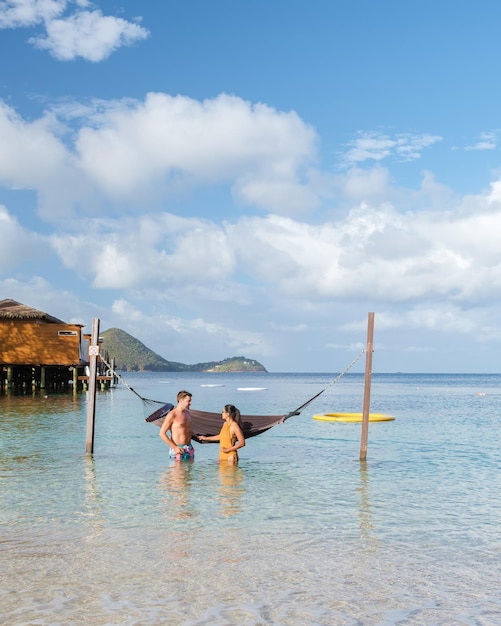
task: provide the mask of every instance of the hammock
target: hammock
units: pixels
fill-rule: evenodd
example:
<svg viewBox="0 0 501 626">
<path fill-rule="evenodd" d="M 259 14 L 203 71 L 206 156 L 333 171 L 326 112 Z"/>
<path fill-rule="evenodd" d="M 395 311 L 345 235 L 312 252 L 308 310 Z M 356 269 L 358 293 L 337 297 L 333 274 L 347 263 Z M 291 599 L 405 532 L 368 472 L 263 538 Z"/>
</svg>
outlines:
<svg viewBox="0 0 501 626">
<path fill-rule="evenodd" d="M 288 418 L 299 414 L 299 409 L 283 415 L 241 415 L 244 437 L 247 439 L 265 432 L 274 426 L 285 422 Z M 198 438 L 201 436 L 212 436 L 220 433 L 222 422 L 221 413 L 216 413 L 201 411 L 190 409 L 192 434 L 192 439 L 200 443 L 205 443 Z M 165 417 L 174 407 L 174 405 L 167 403 L 155 411 L 145 419 L 146 422 L 155 424 L 160 427 L 164 421 Z"/>
<path fill-rule="evenodd" d="M 365 352 L 364 348 L 348 367 L 324 388 L 296 409 L 281 415 L 241 415 L 244 436 L 246 439 L 263 433 L 275 426 L 283 423 L 292 416 L 299 415 L 301 411 L 345 375 Z M 210 443 L 200 441 L 199 436 L 212 436 L 220 433 L 222 424 L 221 413 L 208 412 L 190 409 L 192 433 L 192 439 L 200 443 Z M 124 380 L 111 366 L 101 355 L 101 359 L 106 365 L 112 374 L 118 378 L 128 389 L 141 399 L 145 406 L 162 405 L 145 418 L 145 422 L 161 426 L 167 414 L 174 408 L 173 404 L 145 398 L 127 384 Z"/>
</svg>

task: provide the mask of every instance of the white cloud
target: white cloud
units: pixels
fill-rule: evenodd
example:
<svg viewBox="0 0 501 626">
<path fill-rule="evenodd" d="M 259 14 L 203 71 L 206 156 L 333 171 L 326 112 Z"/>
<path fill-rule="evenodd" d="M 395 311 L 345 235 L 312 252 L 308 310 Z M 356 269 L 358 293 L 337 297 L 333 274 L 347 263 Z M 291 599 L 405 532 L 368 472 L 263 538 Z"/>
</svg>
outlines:
<svg viewBox="0 0 501 626">
<path fill-rule="evenodd" d="M 369 199 L 375 200 L 380 199 L 386 199 L 391 192 L 388 170 L 384 169 L 379 165 L 371 169 L 364 169 L 356 167 L 351 168 L 345 175 L 336 177 L 337 183 L 341 190 L 343 196 L 352 202 L 358 202 Z"/>
<path fill-rule="evenodd" d="M 7 0 L 0 2 L 0 29 L 43 26 L 45 33 L 31 37 L 28 41 L 37 48 L 48 51 L 57 60 L 68 61 L 80 57 L 89 61 L 96 62 L 104 60 L 120 47 L 128 46 L 145 39 L 149 36 L 149 31 L 136 23 L 129 22 L 121 18 L 106 16 L 99 10 L 84 10 L 93 6 L 88 0 Z M 77 8 L 65 16 L 66 10 Z"/>
<path fill-rule="evenodd" d="M 480 341 L 487 342 L 492 340 L 497 341 L 501 338 L 501 328 L 494 322 L 492 310 L 483 306 L 463 307 L 458 306 L 453 303 L 444 301 L 431 300 L 426 304 L 417 304 L 409 308 L 398 311 L 384 308 L 376 313 L 377 321 L 377 331 L 389 336 L 394 331 L 403 332 L 415 340 L 419 337 L 439 336 L 450 335 L 458 337 L 458 345 L 468 336 Z M 360 319 L 351 323 L 344 324 L 343 329 L 347 331 L 355 331 L 362 332 L 367 324 L 366 320 Z M 417 346 L 413 345 L 405 348 L 409 350 L 430 351 L 435 347 L 425 345 Z"/>
<path fill-rule="evenodd" d="M 0 275 L 15 267 L 24 263 L 31 263 L 33 260 L 50 254 L 51 250 L 47 240 L 39 234 L 31 232 L 21 226 L 16 218 L 10 214 L 5 206 L 0 205 Z"/>
<path fill-rule="evenodd" d="M 92 188 L 81 174 L 71 152 L 64 143 L 63 139 L 68 130 L 54 115 L 48 112 L 38 119 L 27 121 L 21 117 L 10 107 L 0 100 L 0 183 L 9 188 L 31 189 L 38 193 L 39 211 L 42 215 L 51 215 L 59 221 L 73 212 L 74 207 L 87 204 L 91 206 L 95 198 Z"/>
<path fill-rule="evenodd" d="M 495 130 L 497 131 L 484 132 L 480 134 L 478 141 L 474 144 L 465 148 L 468 151 L 476 151 L 493 150 L 497 147 L 499 136 L 499 131 Z"/>
<path fill-rule="evenodd" d="M 163 312 L 157 312 L 152 315 L 147 315 L 130 302 L 122 298 L 113 303 L 112 309 L 121 328 L 127 329 L 134 334 L 141 328 L 144 337 L 150 337 L 151 346 L 159 334 L 170 339 L 174 344 L 182 346 L 183 341 L 189 340 L 190 344 L 201 342 L 205 347 L 210 346 L 209 350 L 213 350 L 212 355 L 221 353 L 221 346 L 224 346 L 226 357 L 231 349 L 231 355 L 253 356 L 255 353 L 261 357 L 271 354 L 272 350 L 266 338 L 262 333 L 246 330 L 240 326 L 227 323 L 210 322 L 200 317 L 193 318 L 170 315 Z M 209 360 L 219 360 L 213 356 Z"/>
<path fill-rule="evenodd" d="M 127 199 L 154 187 L 168 189 L 198 185 L 211 185 L 229 182 L 237 198 L 245 203 L 280 212 L 311 209 L 317 202 L 315 195 L 302 180 L 303 171 L 316 157 L 316 133 L 293 112 L 283 113 L 264 105 L 253 105 L 236 97 L 225 95 L 201 102 L 189 98 L 150 92 L 143 103 L 119 102 L 96 118 L 96 128 L 88 126 L 80 131 L 76 145 L 82 168 L 93 181 L 114 201 Z"/>
<path fill-rule="evenodd" d="M 145 216 L 139 218 L 113 221 L 87 220 L 85 230 L 76 235 L 54 234 L 51 239 L 52 244 L 65 266 L 84 276 L 91 276 L 94 286 L 100 288 L 125 289 L 151 285 L 164 285 L 168 288 L 182 284 L 202 286 L 209 281 L 223 281 L 235 270 L 235 261 L 232 246 L 228 245 L 224 229 L 212 223 L 192 218 L 182 219 L 167 214 L 155 217 Z M 84 265 L 81 261 L 90 248 L 92 252 Z"/>
<path fill-rule="evenodd" d="M 495 181 L 490 184 L 491 190 L 487 197 L 487 201 L 489 205 L 501 203 L 501 179 L 496 181 Z"/>
<path fill-rule="evenodd" d="M 95 287 L 119 289 L 158 289 L 172 297 L 180 290 L 193 301 L 206 299 L 225 303 L 224 292 L 231 292 L 231 297 L 243 303 L 251 298 L 252 286 L 258 284 L 292 302 L 311 301 L 319 304 L 334 299 L 354 299 L 398 303 L 445 298 L 458 304 L 499 298 L 501 294 L 501 256 L 497 234 L 501 229 L 501 210 L 494 212 L 480 196 L 474 213 L 398 212 L 390 203 L 374 207 L 363 203 L 343 218 L 314 225 L 298 220 L 277 216 L 245 217 L 220 225 L 208 220 L 175 217 L 169 214 L 112 220 L 86 220 L 86 227 L 76 235 L 53 235 L 52 241 L 65 266 L 90 277 Z M 84 265 L 80 260 L 91 247 L 93 252 Z"/>
<path fill-rule="evenodd" d="M 127 46 L 147 38 L 150 34 L 146 29 L 137 24 L 131 23 L 121 18 L 106 16 L 97 11 L 80 11 L 64 19 L 54 19 L 47 22 L 46 27 L 47 35 L 33 37 L 29 40 L 36 48 L 48 50 L 57 60 L 68 61 L 80 57 L 88 61 L 97 62 L 104 60 L 120 47 Z"/>
<path fill-rule="evenodd" d="M 0 2 L 0 28 L 14 28 L 34 26 L 40 23 L 54 19 L 62 14 L 65 10 L 68 4 L 67 0 L 6 0 Z M 79 2 L 80 5 L 89 4 L 86 2 Z"/>
<path fill-rule="evenodd" d="M 65 148 L 58 136 L 61 128 L 54 117 L 48 114 L 32 122 L 27 122 L 17 115 L 14 110 L 0 101 L 0 181 L 15 187 L 30 188 L 43 187 L 49 178 L 49 184 L 53 183 L 53 176 L 55 171 L 64 166 L 64 162 L 68 156 Z"/>
<path fill-rule="evenodd" d="M 342 160 L 347 165 L 352 165 L 370 160 L 378 162 L 391 157 L 397 161 L 412 161 L 420 158 L 423 150 L 437 142 L 442 141 L 441 137 L 427 134 L 419 135 L 415 135 L 408 133 L 399 133 L 392 137 L 385 133 L 379 132 L 373 132 L 359 131 L 357 137 L 349 143 L 349 150 L 343 155 Z"/>
<path fill-rule="evenodd" d="M 279 216 L 244 218 L 219 225 L 210 221 L 163 214 L 77 222 L 74 233 L 59 232 L 50 238 L 65 266 L 104 291 L 112 289 L 122 293 L 109 310 L 80 303 L 75 295 L 64 296 L 70 303 L 64 306 L 55 287 L 45 286 L 49 298 L 44 301 L 42 286 L 25 288 L 3 284 L 6 297 L 13 297 L 66 319 L 73 305 L 88 325 L 91 316 L 98 315 L 105 327 L 120 326 L 169 359 L 187 362 L 223 358 L 234 353 L 262 359 L 303 344 L 305 359 L 312 350 L 334 345 L 336 357 L 353 358 L 357 342 L 366 335 L 366 311 L 375 310 L 379 351 L 384 351 L 384 337 L 397 333 L 413 337 L 410 344 L 399 342 L 397 347 L 388 344 L 387 351 L 414 349 L 425 355 L 433 348 L 435 335 L 457 335 L 483 342 L 498 341 L 501 334 L 494 321 L 498 318 L 497 305 L 501 291 L 501 255 L 497 243 L 501 210 L 495 212 L 480 195 L 476 203 L 476 212 L 466 213 L 462 207 L 454 213 L 437 214 L 433 211 L 400 214 L 388 204 L 377 207 L 360 206 L 343 218 L 315 225 Z M 22 243 L 20 232 L 11 229 L 12 247 Z"/>
<path fill-rule="evenodd" d="M 0 299 L 13 299 L 34 308 L 48 313 L 68 323 L 79 324 L 90 327 L 92 317 L 103 318 L 105 314 L 105 309 L 95 304 L 87 302 L 78 294 L 57 287 L 44 277 L 34 274 L 27 280 L 11 278 L 0 279 Z"/>
<path fill-rule="evenodd" d="M 316 193 L 304 178 L 306 170 L 316 158 L 316 135 L 312 128 L 300 120 L 294 112 L 283 113 L 262 105 L 252 105 L 238 98 L 224 95 L 202 102 L 179 96 L 173 97 L 162 94 L 149 94 L 143 102 L 122 101 L 110 103 L 91 114 L 86 108 L 82 128 L 74 136 L 55 110 L 34 121 L 27 122 L 0 101 L 0 180 L 7 184 L 36 190 L 40 195 L 39 210 L 44 217 L 57 219 L 80 210 L 99 213 L 107 203 L 137 210 L 175 194 L 180 190 L 228 184 L 240 202 L 280 213 L 293 214 L 310 211 L 319 201 Z M 70 115 L 76 110 L 66 107 L 58 110 Z"/>
</svg>

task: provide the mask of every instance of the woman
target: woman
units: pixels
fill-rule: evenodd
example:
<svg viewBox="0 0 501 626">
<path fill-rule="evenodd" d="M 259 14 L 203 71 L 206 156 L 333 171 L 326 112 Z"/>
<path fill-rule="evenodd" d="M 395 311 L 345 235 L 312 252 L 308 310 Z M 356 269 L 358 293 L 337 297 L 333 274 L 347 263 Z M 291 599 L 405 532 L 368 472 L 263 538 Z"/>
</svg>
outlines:
<svg viewBox="0 0 501 626">
<path fill-rule="evenodd" d="M 200 441 L 215 442 L 219 441 L 220 447 L 219 461 L 234 465 L 238 463 L 238 454 L 237 450 L 245 446 L 245 439 L 242 430 L 240 411 L 233 404 L 226 404 L 222 411 L 222 418 L 225 422 L 223 425 L 219 435 L 209 436 L 199 436 Z"/>
</svg>

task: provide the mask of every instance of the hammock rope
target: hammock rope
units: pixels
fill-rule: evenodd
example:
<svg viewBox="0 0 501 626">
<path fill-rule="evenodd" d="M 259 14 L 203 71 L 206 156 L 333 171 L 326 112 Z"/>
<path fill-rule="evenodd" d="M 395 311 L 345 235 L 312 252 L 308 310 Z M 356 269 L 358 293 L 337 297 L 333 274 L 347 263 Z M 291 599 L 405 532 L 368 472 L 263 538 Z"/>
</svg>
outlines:
<svg viewBox="0 0 501 626">
<path fill-rule="evenodd" d="M 102 355 L 99 356 L 103 362 L 108 368 L 109 372 L 115 377 L 128 389 L 138 397 L 139 397 L 144 404 L 151 405 L 155 404 L 160 405 L 164 405 L 165 403 L 164 401 L 160 401 L 143 397 L 125 381 L 123 377 L 112 367 Z"/>
<path fill-rule="evenodd" d="M 333 380 L 323 389 L 308 400 L 294 411 L 287 416 L 297 415 L 312 402 L 316 399 L 322 394 L 329 388 L 336 383 L 353 367 L 366 351 L 365 347 L 340 374 Z"/>
</svg>

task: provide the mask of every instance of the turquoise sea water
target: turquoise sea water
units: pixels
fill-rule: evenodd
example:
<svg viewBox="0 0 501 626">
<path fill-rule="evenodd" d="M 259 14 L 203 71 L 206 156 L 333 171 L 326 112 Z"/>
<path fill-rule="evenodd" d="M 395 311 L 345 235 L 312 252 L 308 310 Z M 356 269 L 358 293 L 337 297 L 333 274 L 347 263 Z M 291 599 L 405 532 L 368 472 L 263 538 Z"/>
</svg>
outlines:
<svg viewBox="0 0 501 626">
<path fill-rule="evenodd" d="M 359 462 L 361 425 L 313 421 L 313 413 L 362 410 L 363 374 L 348 374 L 297 416 L 246 443 L 237 468 L 218 466 L 218 445 L 197 445 L 195 462 L 170 464 L 167 447 L 158 437 L 158 428 L 145 423 L 142 402 L 122 384 L 97 396 L 94 455 L 85 455 L 86 395 L 0 396 L 0 622 L 14 625 L 277 625 L 492 625 L 501 623 L 501 475 L 500 471 L 501 375 L 372 375 L 371 411 L 395 415 L 395 422 L 370 423 L 366 463 Z M 224 403 L 233 402 L 245 413 L 284 413 L 297 407 L 326 386 L 336 374 L 123 374 L 128 384 L 144 397 L 173 402 L 179 388 L 193 392 L 193 408 L 220 411 Z M 253 391 L 239 391 L 238 387 L 262 387 Z"/>
</svg>

